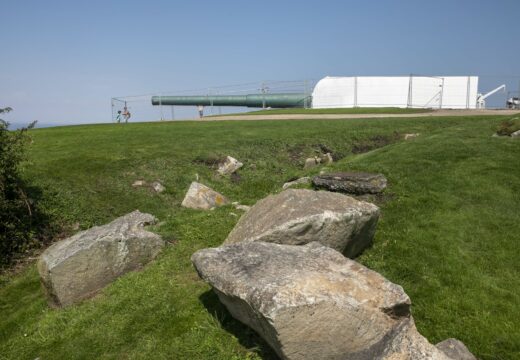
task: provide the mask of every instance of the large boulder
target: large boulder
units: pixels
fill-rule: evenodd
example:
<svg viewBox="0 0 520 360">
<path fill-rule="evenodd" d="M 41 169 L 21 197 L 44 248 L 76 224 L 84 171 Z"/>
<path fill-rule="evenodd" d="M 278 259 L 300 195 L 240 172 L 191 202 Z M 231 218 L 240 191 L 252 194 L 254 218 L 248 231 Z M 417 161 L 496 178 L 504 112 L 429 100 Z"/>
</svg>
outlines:
<svg viewBox="0 0 520 360">
<path fill-rule="evenodd" d="M 323 174 L 316 176 L 312 179 L 313 185 L 317 188 L 326 189 L 330 191 L 336 191 L 359 195 L 380 193 L 387 187 L 387 180 L 384 175 L 380 174 L 357 172 L 340 172 L 342 173 Z"/>
<path fill-rule="evenodd" d="M 38 269 L 50 306 L 66 306 L 88 298 L 126 272 L 140 268 L 154 258 L 162 249 L 164 242 L 159 235 L 146 231 L 143 226 L 157 221 L 152 215 L 135 211 L 105 225 L 91 228 L 54 244 L 44 251 L 38 262 Z"/>
<path fill-rule="evenodd" d="M 283 245 L 261 242 L 242 242 L 221 247 L 200 250 L 192 256 L 192 261 L 201 278 L 210 284 L 221 301 L 235 318 L 252 328 L 271 346 L 282 359 L 300 360 L 339 359 L 373 360 L 378 359 L 444 359 L 449 359 L 417 333 L 410 312 L 410 299 L 400 286 L 392 283 L 379 274 L 343 256 L 339 252 L 315 242 L 302 246 Z"/>
<path fill-rule="evenodd" d="M 188 208 L 197 209 L 207 210 L 227 204 L 229 202 L 228 199 L 221 194 L 206 186 L 200 183 L 196 182 L 192 182 L 185 196 L 181 205 Z"/>
<path fill-rule="evenodd" d="M 464 343 L 458 340 L 453 338 L 449 338 L 435 345 L 437 349 L 441 350 L 444 353 L 451 358 L 455 360 L 478 360 L 468 349 L 464 344 Z"/>
<path fill-rule="evenodd" d="M 360 201 L 346 195 L 321 191 L 315 191 L 303 189 L 288 189 L 276 195 L 271 195 L 259 201 L 243 216 L 225 240 L 225 244 L 240 242 L 261 241 L 292 245 L 300 245 L 315 241 L 319 242 L 343 253 L 349 257 L 354 257 L 371 244 L 375 231 L 379 214 L 379 208 L 372 204 Z"/>
</svg>

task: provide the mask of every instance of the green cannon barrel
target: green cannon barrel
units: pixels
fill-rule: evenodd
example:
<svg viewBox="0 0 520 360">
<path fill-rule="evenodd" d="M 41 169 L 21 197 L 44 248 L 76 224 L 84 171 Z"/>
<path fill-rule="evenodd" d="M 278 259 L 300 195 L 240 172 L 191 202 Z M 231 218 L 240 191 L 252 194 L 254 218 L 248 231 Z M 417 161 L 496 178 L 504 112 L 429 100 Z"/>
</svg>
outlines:
<svg viewBox="0 0 520 360">
<path fill-rule="evenodd" d="M 297 108 L 310 107 L 312 96 L 301 93 L 280 93 L 276 94 L 260 94 L 238 95 L 219 95 L 197 96 L 152 96 L 152 105 L 175 105 L 230 106 L 240 106 L 262 108 L 260 107 L 283 108 Z"/>
</svg>

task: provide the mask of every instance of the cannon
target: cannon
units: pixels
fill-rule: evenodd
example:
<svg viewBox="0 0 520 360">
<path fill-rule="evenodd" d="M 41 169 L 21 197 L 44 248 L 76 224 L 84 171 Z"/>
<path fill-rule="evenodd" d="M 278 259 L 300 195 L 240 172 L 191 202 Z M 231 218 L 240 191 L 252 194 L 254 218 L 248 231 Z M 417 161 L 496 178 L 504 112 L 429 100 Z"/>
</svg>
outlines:
<svg viewBox="0 0 520 360">
<path fill-rule="evenodd" d="M 302 93 L 271 93 L 267 94 L 231 95 L 181 96 L 152 96 L 152 105 L 172 105 L 213 106 L 230 106 L 245 107 L 264 108 L 268 107 L 273 108 L 306 108 L 311 107 L 312 96 Z"/>
</svg>

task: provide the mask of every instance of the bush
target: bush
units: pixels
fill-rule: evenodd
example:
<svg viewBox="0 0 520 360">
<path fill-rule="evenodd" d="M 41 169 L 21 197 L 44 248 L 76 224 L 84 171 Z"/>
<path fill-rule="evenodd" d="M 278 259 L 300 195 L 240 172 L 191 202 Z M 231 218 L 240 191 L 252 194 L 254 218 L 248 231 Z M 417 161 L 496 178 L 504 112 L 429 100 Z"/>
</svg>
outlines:
<svg viewBox="0 0 520 360">
<path fill-rule="evenodd" d="M 35 245 L 40 243 L 42 227 L 34 201 L 28 195 L 27 189 L 20 177 L 19 170 L 20 163 L 25 159 L 25 152 L 29 139 L 27 129 L 34 127 L 35 122 L 23 129 L 15 131 L 8 131 L 9 124 L 0 118 L 0 266 L 7 264 L 12 260 L 15 255 L 26 251 Z M 0 109 L 0 114 L 10 112 L 11 108 Z"/>
<path fill-rule="evenodd" d="M 501 122 L 501 123 L 497 128 L 497 134 L 503 136 L 509 136 L 513 133 L 519 130 L 520 130 L 520 121 L 516 118 L 508 120 Z"/>
</svg>

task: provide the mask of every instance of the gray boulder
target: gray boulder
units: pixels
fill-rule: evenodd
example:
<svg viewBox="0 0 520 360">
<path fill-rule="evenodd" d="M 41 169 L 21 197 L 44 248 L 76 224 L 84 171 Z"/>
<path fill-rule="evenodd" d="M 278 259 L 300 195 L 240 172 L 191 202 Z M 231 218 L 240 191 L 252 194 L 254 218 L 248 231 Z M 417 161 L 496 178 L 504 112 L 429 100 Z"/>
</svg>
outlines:
<svg viewBox="0 0 520 360">
<path fill-rule="evenodd" d="M 221 194 L 206 186 L 200 183 L 196 182 L 192 182 L 185 196 L 181 205 L 188 208 L 197 209 L 207 210 L 224 205 L 229 203 L 228 199 Z"/>
<path fill-rule="evenodd" d="M 349 257 L 354 257 L 371 244 L 375 231 L 379 215 L 379 208 L 372 204 L 360 201 L 345 195 L 321 191 L 315 191 L 304 189 L 288 189 L 276 195 L 269 196 L 259 201 L 245 214 L 241 218 L 235 227 L 230 233 L 224 243 L 229 244 L 239 242 L 261 241 L 292 245 L 300 245 L 315 241 L 319 242 L 343 253 Z"/>
<path fill-rule="evenodd" d="M 192 257 L 192 261 L 200 277 L 211 285 L 220 300 L 234 317 L 256 331 L 276 352 L 282 359 L 300 360 L 339 359 L 373 360 L 378 359 L 430 359 L 447 360 L 448 358 L 417 333 L 410 312 L 410 299 L 400 286 L 392 283 L 379 274 L 343 256 L 339 252 L 315 242 L 302 246 L 283 245 L 261 242 L 243 242 L 230 245 L 197 251 Z"/>
<path fill-rule="evenodd" d="M 464 344 L 464 343 L 458 340 L 453 338 L 449 338 L 435 345 L 437 349 L 438 349 L 454 360 L 478 360 L 468 349 Z"/>
<path fill-rule="evenodd" d="M 359 195 L 370 193 L 371 194 L 381 193 L 387 187 L 387 180 L 384 175 L 380 174 L 357 172 L 341 172 L 343 173 L 323 174 L 316 176 L 312 179 L 313 185 L 318 188 L 326 189 L 330 191 L 336 191 Z"/>
<path fill-rule="evenodd" d="M 509 135 L 513 138 L 520 138 L 520 130 L 516 131 L 510 134 L 512 135 Z"/>
<path fill-rule="evenodd" d="M 164 242 L 160 236 L 145 230 L 144 225 L 155 223 L 156 219 L 152 215 L 135 211 L 105 225 L 92 228 L 78 233 L 70 238 L 57 242 L 44 251 L 38 262 L 38 269 L 42 283 L 51 306 L 65 306 L 75 303 L 91 296 L 123 274 L 141 267 L 154 258 L 162 249 Z"/>
</svg>

